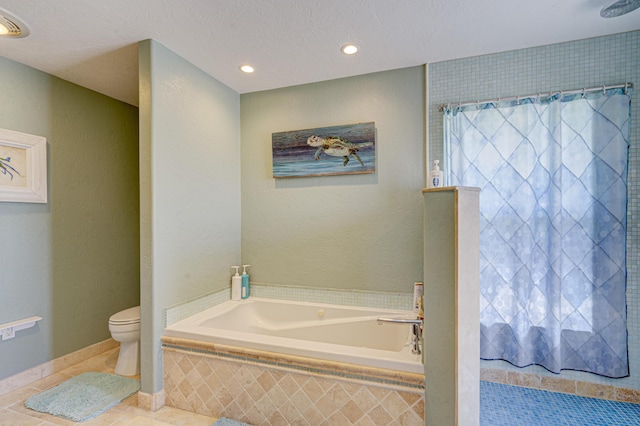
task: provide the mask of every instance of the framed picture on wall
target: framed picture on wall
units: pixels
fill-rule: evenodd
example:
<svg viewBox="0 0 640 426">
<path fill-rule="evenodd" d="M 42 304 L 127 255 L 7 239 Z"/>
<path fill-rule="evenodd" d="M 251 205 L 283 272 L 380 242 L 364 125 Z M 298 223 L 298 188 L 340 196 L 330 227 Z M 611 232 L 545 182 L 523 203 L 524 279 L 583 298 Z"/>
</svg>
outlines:
<svg viewBox="0 0 640 426">
<path fill-rule="evenodd" d="M 283 178 L 337 175 L 375 173 L 375 123 L 371 122 L 272 133 L 273 178 Z"/>
<path fill-rule="evenodd" d="M 4 129 L 0 129 L 0 202 L 14 202 L 47 203 L 47 183 L 46 138 L 38 136 Z"/>
</svg>

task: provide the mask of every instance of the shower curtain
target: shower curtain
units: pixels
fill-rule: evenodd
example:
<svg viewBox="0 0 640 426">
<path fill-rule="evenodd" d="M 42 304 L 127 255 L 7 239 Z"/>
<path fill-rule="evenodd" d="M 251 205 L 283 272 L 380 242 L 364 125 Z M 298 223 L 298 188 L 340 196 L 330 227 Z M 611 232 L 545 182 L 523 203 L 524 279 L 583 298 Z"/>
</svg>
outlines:
<svg viewBox="0 0 640 426">
<path fill-rule="evenodd" d="M 565 369 L 585 371 L 611 377 L 629 376 L 626 321 L 626 219 L 630 89 L 602 89 L 598 92 L 567 95 L 557 94 L 544 98 L 531 98 L 444 109 L 445 147 L 445 168 L 450 184 L 480 187 L 481 265 L 481 359 L 505 360 L 519 367 L 537 364 L 555 373 Z"/>
</svg>

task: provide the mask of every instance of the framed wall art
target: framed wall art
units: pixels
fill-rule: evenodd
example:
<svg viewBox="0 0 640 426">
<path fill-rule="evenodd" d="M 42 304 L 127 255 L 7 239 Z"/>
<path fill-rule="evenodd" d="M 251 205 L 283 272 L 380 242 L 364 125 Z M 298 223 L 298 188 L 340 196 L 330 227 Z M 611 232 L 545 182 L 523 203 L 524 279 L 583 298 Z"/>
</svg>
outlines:
<svg viewBox="0 0 640 426">
<path fill-rule="evenodd" d="M 46 138 L 38 136 L 4 129 L 0 129 L 0 202 L 14 202 L 47 203 L 47 183 Z"/>
<path fill-rule="evenodd" d="M 282 178 L 375 173 L 375 123 L 371 122 L 272 133 L 273 178 Z"/>
</svg>

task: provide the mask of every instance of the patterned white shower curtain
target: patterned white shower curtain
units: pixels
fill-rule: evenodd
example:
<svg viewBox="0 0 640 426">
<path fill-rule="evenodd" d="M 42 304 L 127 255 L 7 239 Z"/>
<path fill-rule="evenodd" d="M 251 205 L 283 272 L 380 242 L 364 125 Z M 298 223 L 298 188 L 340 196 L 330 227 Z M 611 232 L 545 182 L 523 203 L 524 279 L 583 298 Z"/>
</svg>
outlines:
<svg viewBox="0 0 640 426">
<path fill-rule="evenodd" d="M 604 92 L 566 96 L 556 95 L 544 100 L 532 99 L 445 109 L 445 168 L 450 184 L 480 187 L 481 263 L 481 358 L 505 360 L 520 367 L 536 364 L 556 373 L 564 369 L 586 371 L 610 377 L 629 376 L 626 319 L 626 222 L 630 90 L 611 89 Z"/>
</svg>

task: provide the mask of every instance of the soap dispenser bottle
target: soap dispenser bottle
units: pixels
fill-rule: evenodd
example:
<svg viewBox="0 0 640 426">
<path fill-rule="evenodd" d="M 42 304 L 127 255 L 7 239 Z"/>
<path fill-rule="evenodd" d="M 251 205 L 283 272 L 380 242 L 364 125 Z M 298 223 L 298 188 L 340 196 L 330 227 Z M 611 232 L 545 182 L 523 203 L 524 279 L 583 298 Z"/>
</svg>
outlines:
<svg viewBox="0 0 640 426">
<path fill-rule="evenodd" d="M 242 299 L 246 299 L 249 297 L 250 293 L 249 275 L 246 271 L 246 268 L 250 267 L 250 265 L 243 265 L 243 272 L 241 276 L 242 281 L 241 286 L 241 297 Z"/>
<path fill-rule="evenodd" d="M 235 268 L 235 275 L 232 276 L 231 295 L 231 299 L 238 302 L 241 298 L 241 294 L 242 278 L 239 274 L 239 266 L 232 266 L 232 268 Z"/>
<path fill-rule="evenodd" d="M 431 188 L 435 188 L 442 187 L 443 185 L 443 172 L 440 170 L 439 165 L 439 160 L 434 160 L 434 164 L 433 168 L 430 173 L 429 184 Z"/>
</svg>

